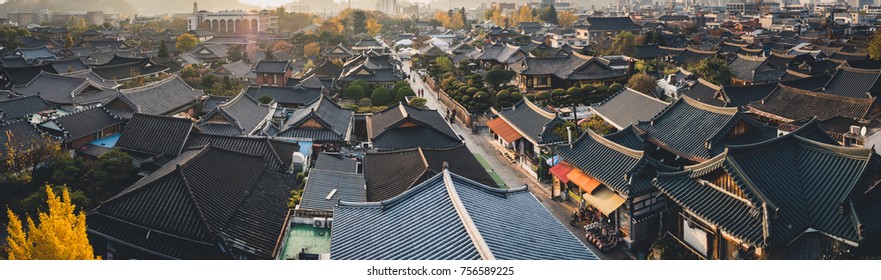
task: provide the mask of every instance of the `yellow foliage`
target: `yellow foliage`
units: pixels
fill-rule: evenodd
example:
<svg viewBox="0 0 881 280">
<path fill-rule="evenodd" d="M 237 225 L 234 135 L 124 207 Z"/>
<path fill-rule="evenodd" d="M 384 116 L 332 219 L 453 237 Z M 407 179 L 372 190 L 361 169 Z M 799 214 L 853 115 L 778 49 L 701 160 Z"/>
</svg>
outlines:
<svg viewBox="0 0 881 280">
<path fill-rule="evenodd" d="M 465 23 L 464 24 L 464 19 L 461 13 L 457 12 L 455 12 L 451 20 L 450 24 L 450 28 L 454 30 L 459 30 L 463 28 Z"/>
<path fill-rule="evenodd" d="M 310 42 L 312 43 L 305 44 L 304 47 L 304 55 L 308 57 L 315 57 L 319 55 L 320 53 L 320 48 L 318 43 L 316 42 Z"/>
<path fill-rule="evenodd" d="M 176 42 L 176 49 L 182 52 L 187 52 L 194 49 L 200 40 L 193 35 L 189 33 L 184 33 L 177 37 Z"/>
<path fill-rule="evenodd" d="M 48 198 L 47 202 L 49 207 L 48 213 L 38 212 L 39 225 L 35 224 L 31 217 L 27 217 L 28 230 L 24 232 L 20 218 L 7 208 L 7 213 L 10 221 L 7 227 L 7 245 L 8 259 L 13 260 L 91 260 L 100 258 L 93 255 L 93 251 L 86 234 L 86 217 L 84 211 L 74 214 L 76 206 L 72 204 L 67 186 L 63 188 L 61 198 L 52 191 L 51 187 L 47 185 L 46 190 Z"/>
<path fill-rule="evenodd" d="M 573 25 L 577 20 L 578 16 L 573 13 L 569 11 L 561 11 L 558 15 L 558 21 L 560 26 L 564 27 L 568 27 Z"/>
<path fill-rule="evenodd" d="M 434 14 L 433 19 L 438 21 L 442 26 L 449 28 L 451 23 L 451 18 L 450 18 L 448 13 L 443 11 L 439 11 Z"/>
<path fill-rule="evenodd" d="M 372 36 L 376 36 L 381 30 L 383 26 L 383 25 L 378 23 L 378 21 L 374 18 L 369 18 L 367 21 L 367 25 L 366 27 L 368 34 Z"/>
<path fill-rule="evenodd" d="M 535 17 L 533 17 L 533 12 L 532 8 L 528 5 L 523 5 L 519 11 L 519 13 L 515 18 L 514 23 L 513 21 L 512 25 L 516 25 L 522 22 L 532 22 L 537 21 Z"/>
</svg>

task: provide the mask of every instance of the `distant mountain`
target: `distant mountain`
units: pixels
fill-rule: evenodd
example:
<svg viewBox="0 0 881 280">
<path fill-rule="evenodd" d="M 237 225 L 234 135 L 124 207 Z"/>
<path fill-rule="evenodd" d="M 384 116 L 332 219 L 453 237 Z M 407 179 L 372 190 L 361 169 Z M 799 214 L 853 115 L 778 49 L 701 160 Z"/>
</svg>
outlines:
<svg viewBox="0 0 881 280">
<path fill-rule="evenodd" d="M 108 13 L 112 13 L 131 14 L 136 12 L 135 7 L 125 1 L 111 0 L 8 0 L 0 6 L 0 14 L 4 14 L 10 12 L 32 12 L 38 10 L 48 9 L 53 12 L 74 11 L 104 11 Z"/>
<path fill-rule="evenodd" d="M 149 1 L 139 0 L 124 0 L 134 6 L 138 14 L 148 15 L 163 14 L 185 13 L 192 12 L 193 6 L 193 0 L 153 0 Z M 198 6 L 199 10 L 217 11 L 222 10 L 247 10 L 258 9 L 260 7 L 243 4 L 236 0 L 198 0 Z"/>
</svg>

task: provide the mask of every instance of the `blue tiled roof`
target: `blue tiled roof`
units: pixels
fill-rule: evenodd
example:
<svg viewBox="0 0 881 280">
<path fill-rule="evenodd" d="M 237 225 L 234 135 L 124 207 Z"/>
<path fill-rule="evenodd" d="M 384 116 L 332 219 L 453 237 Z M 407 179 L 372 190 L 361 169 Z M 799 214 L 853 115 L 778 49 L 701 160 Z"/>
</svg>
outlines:
<svg viewBox="0 0 881 280">
<path fill-rule="evenodd" d="M 496 259 L 597 259 L 596 255 L 554 218 L 526 188 L 503 190 L 485 186 L 445 170 L 432 178 L 393 198 L 381 202 L 359 203 L 341 202 L 335 209 L 331 248 L 331 259 L 396 259 L 419 260 L 472 260 L 492 257 Z M 477 248 L 489 248 L 482 256 Z M 464 211 L 456 212 L 457 202 Z M 449 176 L 448 185 L 445 176 Z"/>
</svg>

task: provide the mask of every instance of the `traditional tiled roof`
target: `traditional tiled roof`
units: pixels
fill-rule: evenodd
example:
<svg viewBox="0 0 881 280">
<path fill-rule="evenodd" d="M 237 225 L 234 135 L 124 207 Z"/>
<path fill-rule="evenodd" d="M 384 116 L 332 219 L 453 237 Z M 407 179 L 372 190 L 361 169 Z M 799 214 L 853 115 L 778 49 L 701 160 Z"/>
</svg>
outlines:
<svg viewBox="0 0 881 280">
<path fill-rule="evenodd" d="M 725 105 L 725 101 L 718 98 L 718 93 L 721 87 L 703 79 L 699 78 L 697 82 L 682 93 L 683 96 L 686 96 L 694 100 L 710 105 L 720 107 Z"/>
<path fill-rule="evenodd" d="M 202 90 L 197 90 L 191 87 L 176 75 L 161 81 L 134 88 L 124 89 L 120 91 L 122 94 L 116 97 L 129 105 L 132 113 L 138 113 L 156 115 L 167 115 L 176 113 L 190 106 L 195 106 L 198 101 L 204 94 Z"/>
<path fill-rule="evenodd" d="M 123 244 L 140 249 L 156 258 L 185 259 L 272 259 L 277 254 L 276 247 L 288 211 L 287 202 L 291 189 L 297 185 L 291 175 L 274 172 L 266 168 L 260 156 L 238 153 L 209 146 L 188 151 L 89 212 L 89 234 L 116 240 Z"/>
<path fill-rule="evenodd" d="M 462 145 L 453 148 L 433 149 L 424 149 L 420 148 L 385 152 L 372 152 L 365 155 L 364 160 L 364 172 L 367 183 L 367 201 L 382 201 L 398 195 L 437 174 L 443 169 L 443 162 L 456 163 L 450 167 L 451 171 L 460 173 L 465 177 L 488 186 L 495 186 L 496 184 L 492 178 L 463 143 Z"/>
<path fill-rule="evenodd" d="M 266 137 L 244 136 L 233 136 L 217 135 L 194 132 L 186 139 L 186 147 L 191 148 L 200 147 L 208 145 L 229 150 L 248 154 L 261 156 L 270 169 L 280 172 L 288 172 L 293 160 L 293 154 L 299 150 L 299 145 L 295 143 L 269 139 Z"/>
<path fill-rule="evenodd" d="M 417 108 L 401 102 L 398 106 L 392 106 L 387 109 L 373 115 L 367 119 L 368 137 L 373 144 L 374 148 L 382 150 L 395 150 L 419 147 L 426 148 L 440 148 L 457 146 L 463 142 L 437 110 Z"/>
<path fill-rule="evenodd" d="M 261 104 L 243 92 L 231 100 L 221 104 L 212 111 L 205 115 L 198 123 L 203 132 L 212 134 L 231 135 L 249 135 L 253 134 L 267 122 L 271 117 L 275 107 L 275 101 L 268 105 Z M 216 121 L 211 119 L 217 114 L 223 117 L 224 121 Z"/>
<path fill-rule="evenodd" d="M 659 174 L 655 185 L 688 213 L 721 230 L 726 234 L 760 247 L 785 247 L 806 231 L 812 229 L 856 247 L 866 237 L 877 233 L 879 226 L 878 211 L 867 211 L 867 207 L 878 207 L 857 202 L 874 195 L 865 194 L 878 192 L 871 187 L 878 183 L 876 174 L 881 170 L 881 158 L 870 149 L 841 147 L 819 143 L 793 134 L 755 144 L 739 146 L 730 146 L 726 152 L 711 160 L 698 165 L 687 167 L 685 171 Z M 722 170 L 733 178 L 738 193 L 723 189 L 702 177 L 715 170 Z M 871 227 L 874 232 L 860 231 Z"/>
<path fill-rule="evenodd" d="M 623 128 L 630 124 L 635 124 L 642 120 L 649 120 L 666 107 L 668 103 L 657 99 L 629 88 L 625 89 L 602 102 L 598 104 L 591 106 L 591 110 L 600 115 L 607 122 L 619 129 Z"/>
<path fill-rule="evenodd" d="M 673 61 L 682 64 L 689 64 L 694 63 L 711 58 L 715 57 L 717 53 L 716 51 L 707 51 L 695 50 L 691 48 L 687 48 L 677 55 L 673 57 Z"/>
<path fill-rule="evenodd" d="M 360 203 L 340 202 L 334 212 L 333 238 L 331 242 L 331 259 L 461 260 L 492 259 L 510 260 L 515 259 L 535 260 L 540 259 L 598 259 L 595 255 L 550 214 L 526 188 L 504 190 L 488 187 L 445 170 L 434 177 L 393 198 L 379 202 Z M 540 228 L 540 231 L 521 230 L 524 228 Z"/>
<path fill-rule="evenodd" d="M 290 61 L 279 61 L 265 60 L 261 60 L 256 64 L 255 71 L 257 73 L 267 73 L 284 74 L 289 70 L 293 70 L 293 66 L 291 65 Z"/>
<path fill-rule="evenodd" d="M 564 142 L 562 137 L 553 133 L 554 128 L 562 123 L 562 120 L 552 113 L 548 112 L 532 103 L 528 99 L 524 99 L 509 108 L 502 108 L 501 112 L 492 108 L 492 112 L 503 119 L 531 142 L 542 145 Z"/>
<path fill-rule="evenodd" d="M 151 115 L 141 114 L 135 114 L 127 124 L 125 129 L 122 132 L 116 146 L 124 150 L 157 155 L 162 154 L 175 156 L 180 154 L 185 148 L 186 141 L 194 126 L 192 121 L 188 119 Z"/>
<path fill-rule="evenodd" d="M 749 82 L 764 82 L 773 81 L 778 79 L 785 74 L 785 70 L 776 69 L 767 64 L 764 58 L 759 58 L 748 56 L 738 54 L 735 59 L 727 64 L 734 74 L 734 78 Z"/>
<path fill-rule="evenodd" d="M 748 106 L 750 110 L 758 114 L 781 121 L 786 122 L 813 117 L 823 120 L 839 116 L 843 116 L 862 119 L 868 119 L 872 108 L 877 105 L 874 98 L 857 98 L 847 97 L 825 93 L 807 91 L 783 85 L 779 85 L 775 90 L 762 100 L 751 102 Z"/>
<path fill-rule="evenodd" d="M 103 108 L 99 107 L 85 110 L 69 114 L 49 121 L 40 125 L 42 128 L 52 131 L 61 133 L 64 135 L 55 135 L 68 140 L 72 140 L 81 138 L 98 132 L 110 127 L 124 123 L 121 119 L 108 112 Z"/>
<path fill-rule="evenodd" d="M 343 172 L 313 168 L 310 170 L 309 175 L 304 187 L 304 191 L 299 205 L 299 209 L 309 210 L 332 211 L 336 205 L 338 201 L 362 202 L 366 202 L 365 185 L 363 174 L 351 172 Z"/>
<path fill-rule="evenodd" d="M 39 96 L 29 96 L 17 98 L 7 99 L 0 100 L 0 122 L 15 119 L 21 118 L 44 111 L 52 109 L 53 108 Z"/>
<path fill-rule="evenodd" d="M 312 168 L 316 169 L 320 169 L 332 171 L 352 173 L 358 172 L 359 161 L 353 158 L 345 157 L 337 153 L 333 154 L 323 152 L 318 155 Z"/>
<path fill-rule="evenodd" d="M 295 111 L 284 126 L 275 137 L 301 138 L 312 139 L 319 142 L 345 142 L 349 140 L 353 124 L 354 112 L 344 109 L 332 100 L 319 94 L 319 97 L 307 105 Z M 318 123 L 316 127 L 313 122 Z"/>
<path fill-rule="evenodd" d="M 617 31 L 638 30 L 642 28 L 641 26 L 635 24 L 631 18 L 627 17 L 588 17 L 585 19 L 585 23 L 587 30 L 604 31 Z"/>
<path fill-rule="evenodd" d="M 777 83 L 767 83 L 762 84 L 739 86 L 723 86 L 719 93 L 720 97 L 724 100 L 724 107 L 736 107 L 745 106 L 752 102 L 760 100 L 764 98 L 769 94 L 777 87 Z"/>
<path fill-rule="evenodd" d="M 657 45 L 641 45 L 637 46 L 637 50 L 633 58 L 640 59 L 653 59 L 658 58 L 664 56 L 660 49 Z"/>
<path fill-rule="evenodd" d="M 672 153 L 693 161 L 702 162 L 719 154 L 724 150 L 724 146 L 732 141 L 750 143 L 762 141 L 776 136 L 776 129 L 759 124 L 744 115 L 736 108 L 727 108 L 717 107 L 698 102 L 688 97 L 683 97 L 672 104 L 650 121 L 642 122 L 634 126 L 637 130 L 647 141 Z M 746 131 L 735 137 L 729 137 L 728 133 L 739 123 L 746 123 Z"/>
<path fill-rule="evenodd" d="M 288 105 L 302 106 L 314 102 L 321 94 L 321 89 L 309 88 L 301 86 L 260 86 L 250 85 L 246 91 L 247 95 L 256 100 L 263 96 L 268 96 L 278 103 Z"/>
<path fill-rule="evenodd" d="M 496 44 L 485 46 L 481 49 L 472 53 L 471 58 L 475 60 L 484 61 L 492 61 L 503 64 L 509 64 L 520 60 L 527 56 L 526 52 L 522 50 L 517 46 L 505 44 Z"/>
<path fill-rule="evenodd" d="M 0 151 L 0 159 L 4 160 L 7 159 L 8 148 L 6 144 L 13 144 L 12 146 L 21 151 L 26 151 L 31 149 L 35 144 L 40 143 L 45 140 L 41 136 L 41 132 L 32 124 L 25 120 L 14 121 L 0 123 L 0 143 L 3 143 L 3 147 Z M 12 135 L 14 141 L 10 141 L 9 135 Z"/>
<path fill-rule="evenodd" d="M 561 79 L 578 81 L 583 80 L 592 80 L 609 79 L 626 76 L 626 73 L 622 70 L 614 70 L 609 65 L 609 61 L 596 57 L 585 56 L 578 54 L 573 54 L 566 57 L 561 57 L 541 58 L 527 57 L 509 66 L 515 73 L 523 75 L 553 75 Z"/>
<path fill-rule="evenodd" d="M 73 73 L 65 75 L 54 74 L 46 72 L 41 73 L 31 81 L 25 84 L 13 87 L 12 91 L 23 96 L 39 96 L 48 102 L 61 105 L 84 105 L 104 102 L 118 94 L 118 91 L 106 86 L 116 83 L 112 83 L 99 78 L 93 77 L 94 73 L 87 71 Z"/>
<path fill-rule="evenodd" d="M 857 98 L 869 98 L 878 95 L 881 91 L 881 70 L 872 70 L 860 69 L 842 66 L 835 73 L 824 88 L 824 91 L 832 94 Z"/>
<path fill-rule="evenodd" d="M 166 72 L 169 68 L 166 66 L 155 63 L 148 58 L 145 58 L 138 61 L 126 63 L 103 66 L 98 66 L 90 68 L 99 76 L 108 80 L 122 80 Z"/>
</svg>

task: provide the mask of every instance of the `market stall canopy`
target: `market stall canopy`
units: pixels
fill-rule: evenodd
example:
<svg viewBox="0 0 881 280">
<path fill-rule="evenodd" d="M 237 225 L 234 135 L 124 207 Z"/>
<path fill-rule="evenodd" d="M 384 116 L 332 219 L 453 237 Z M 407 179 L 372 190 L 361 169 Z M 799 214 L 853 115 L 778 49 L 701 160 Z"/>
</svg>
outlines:
<svg viewBox="0 0 881 280">
<path fill-rule="evenodd" d="M 581 171 L 582 170 L 573 169 L 566 175 L 568 179 L 576 185 L 580 187 L 585 193 L 589 194 L 601 184 L 599 181 Z"/>
<path fill-rule="evenodd" d="M 591 205 L 598 209 L 607 216 L 609 216 L 626 201 L 626 199 L 618 195 L 612 190 L 604 186 L 596 187 L 593 192 L 587 192 L 583 194 L 583 198 Z"/>
<path fill-rule="evenodd" d="M 559 179 L 560 181 L 564 183 L 564 184 L 569 182 L 570 181 L 568 177 L 567 176 L 573 169 L 574 168 L 567 163 L 563 162 L 559 163 L 559 164 L 555 165 L 549 169 L 549 172 Z"/>
<path fill-rule="evenodd" d="M 497 118 L 487 122 L 487 124 L 492 131 L 501 137 L 504 141 L 508 143 L 512 143 L 517 140 L 524 137 L 518 132 L 510 125 L 501 118 Z"/>
</svg>

